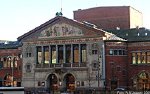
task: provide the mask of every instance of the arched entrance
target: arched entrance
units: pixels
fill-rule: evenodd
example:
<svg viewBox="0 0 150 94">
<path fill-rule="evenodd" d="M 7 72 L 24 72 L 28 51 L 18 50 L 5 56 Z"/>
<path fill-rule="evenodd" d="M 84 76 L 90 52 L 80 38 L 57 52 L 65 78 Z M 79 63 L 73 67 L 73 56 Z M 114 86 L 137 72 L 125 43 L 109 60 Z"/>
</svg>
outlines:
<svg viewBox="0 0 150 94">
<path fill-rule="evenodd" d="M 3 86 L 7 86 L 8 87 L 13 86 L 13 78 L 10 74 L 6 74 L 6 76 L 4 78 L 4 82 Z"/>
<path fill-rule="evenodd" d="M 48 87 L 49 92 L 53 92 L 58 90 L 58 79 L 56 75 L 54 74 L 50 74 L 47 79 L 47 89 Z"/>
<path fill-rule="evenodd" d="M 137 75 L 136 78 L 133 79 L 133 87 L 138 90 L 149 90 L 150 88 L 150 76 L 148 75 L 149 74 L 144 71 L 143 71 Z"/>
<path fill-rule="evenodd" d="M 66 90 L 67 91 L 71 92 L 75 90 L 75 77 L 70 73 L 69 73 L 65 75 L 64 78 L 64 85 L 66 86 L 64 86 Z"/>
</svg>

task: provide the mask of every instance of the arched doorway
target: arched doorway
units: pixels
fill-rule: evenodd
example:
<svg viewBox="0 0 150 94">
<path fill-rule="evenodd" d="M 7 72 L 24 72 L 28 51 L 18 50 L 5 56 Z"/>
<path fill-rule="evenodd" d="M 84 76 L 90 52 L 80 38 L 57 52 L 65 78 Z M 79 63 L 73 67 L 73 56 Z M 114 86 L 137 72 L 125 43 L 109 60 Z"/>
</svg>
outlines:
<svg viewBox="0 0 150 94">
<path fill-rule="evenodd" d="M 13 78 L 10 74 L 6 74 L 6 76 L 4 78 L 4 82 L 3 86 L 7 86 L 8 87 L 13 86 Z"/>
<path fill-rule="evenodd" d="M 58 90 L 58 79 L 56 75 L 54 74 L 50 74 L 47 79 L 47 87 L 49 92 L 53 92 Z"/>
<path fill-rule="evenodd" d="M 71 92 L 75 90 L 75 77 L 71 74 L 69 73 L 65 75 L 64 78 L 64 85 L 66 86 L 64 86 L 66 90 L 67 91 Z"/>
<path fill-rule="evenodd" d="M 144 71 L 143 71 L 137 75 L 136 78 L 133 79 L 133 87 L 138 90 L 149 90 L 150 88 L 150 76 L 148 75 L 149 74 Z"/>
</svg>

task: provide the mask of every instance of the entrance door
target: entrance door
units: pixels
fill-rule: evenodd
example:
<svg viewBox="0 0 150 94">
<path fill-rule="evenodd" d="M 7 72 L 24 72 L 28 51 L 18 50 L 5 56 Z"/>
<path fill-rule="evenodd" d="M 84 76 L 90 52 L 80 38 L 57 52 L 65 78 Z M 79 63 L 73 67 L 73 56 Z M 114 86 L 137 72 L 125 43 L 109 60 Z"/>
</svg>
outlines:
<svg viewBox="0 0 150 94">
<path fill-rule="evenodd" d="M 50 74 L 48 78 L 47 79 L 47 87 L 49 91 L 49 92 L 53 92 L 58 90 L 58 79 L 56 75 L 54 74 Z"/>
<path fill-rule="evenodd" d="M 66 91 L 70 91 L 70 92 L 75 90 L 75 78 L 72 74 L 68 73 L 70 74 L 66 74 L 65 78 L 64 76 L 65 87 Z"/>
</svg>

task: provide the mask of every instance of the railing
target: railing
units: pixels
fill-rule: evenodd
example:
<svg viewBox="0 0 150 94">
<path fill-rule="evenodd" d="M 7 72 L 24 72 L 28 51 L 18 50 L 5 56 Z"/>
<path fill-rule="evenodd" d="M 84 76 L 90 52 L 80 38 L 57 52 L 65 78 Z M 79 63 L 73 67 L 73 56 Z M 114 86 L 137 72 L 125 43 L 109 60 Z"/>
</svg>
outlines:
<svg viewBox="0 0 150 94">
<path fill-rule="evenodd" d="M 65 68 L 69 67 L 68 68 L 74 67 L 75 68 L 81 67 L 79 68 L 83 67 L 87 67 L 87 64 L 85 63 L 64 63 L 60 64 L 36 64 L 36 68 L 56 68 L 67 67 Z"/>
</svg>

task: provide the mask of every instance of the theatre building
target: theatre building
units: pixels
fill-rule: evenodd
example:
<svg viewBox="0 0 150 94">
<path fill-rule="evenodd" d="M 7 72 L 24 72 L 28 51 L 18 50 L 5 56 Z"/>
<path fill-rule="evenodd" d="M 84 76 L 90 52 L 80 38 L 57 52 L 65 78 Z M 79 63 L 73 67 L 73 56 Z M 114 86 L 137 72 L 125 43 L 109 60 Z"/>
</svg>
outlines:
<svg viewBox="0 0 150 94">
<path fill-rule="evenodd" d="M 22 45 L 23 65 L 22 85 L 28 90 L 32 91 L 33 88 L 35 92 L 51 92 L 55 93 L 60 92 L 74 92 L 78 94 L 81 93 L 86 93 L 87 90 L 91 94 L 91 92 L 97 92 L 104 89 L 105 78 L 104 49 L 104 40 L 108 40 L 112 38 L 117 40 L 121 39 L 112 34 L 97 28 L 93 25 L 88 23 L 82 23 L 66 18 L 62 16 L 57 16 L 52 19 L 19 37 L 18 36 L 18 41 L 22 42 L 23 46 Z"/>
</svg>

